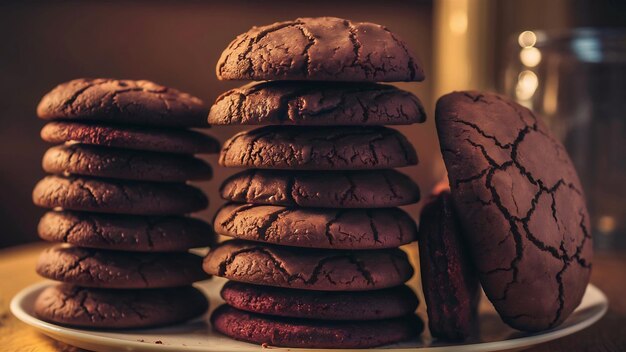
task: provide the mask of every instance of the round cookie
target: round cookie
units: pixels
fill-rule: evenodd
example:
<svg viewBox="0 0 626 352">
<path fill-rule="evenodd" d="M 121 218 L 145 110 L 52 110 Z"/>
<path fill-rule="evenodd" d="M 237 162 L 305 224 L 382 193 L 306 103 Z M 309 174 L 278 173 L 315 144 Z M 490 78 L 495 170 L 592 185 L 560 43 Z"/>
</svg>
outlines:
<svg viewBox="0 0 626 352">
<path fill-rule="evenodd" d="M 413 314 L 418 305 L 418 298 L 409 286 L 403 285 L 381 290 L 353 292 L 338 292 L 312 291 L 261 286 L 229 281 L 221 289 L 221 296 L 228 305 L 238 309 L 254 313 L 296 318 L 335 320 L 368 320 L 392 318 Z"/>
<path fill-rule="evenodd" d="M 424 206 L 420 215 L 419 248 L 421 279 L 428 316 L 429 329 L 433 337 L 451 340 L 461 340 L 470 336 L 477 326 L 477 311 L 480 294 L 478 276 L 473 266 L 470 262 L 457 217 L 453 208 L 450 191 L 444 191 L 436 195 Z"/>
<path fill-rule="evenodd" d="M 181 155 L 119 149 L 76 144 L 56 146 L 48 149 L 43 158 L 42 165 L 44 171 L 54 174 L 78 175 L 120 179 L 165 182 L 184 182 L 188 180 L 209 180 L 212 176 L 212 167 L 204 161 L 189 155 Z"/>
<path fill-rule="evenodd" d="M 88 122 L 53 121 L 46 124 L 42 129 L 40 135 L 44 141 L 57 144 L 69 142 L 127 149 L 184 154 L 212 154 L 220 151 L 220 143 L 215 138 L 193 130 L 167 128 L 154 128 L 100 124 Z"/>
<path fill-rule="evenodd" d="M 417 156 L 414 148 L 400 132 L 381 126 L 369 126 L 359 127 L 345 126 L 312 128 L 301 126 L 268 126 L 238 133 L 226 142 L 222 149 L 219 160 L 220 165 L 228 167 L 241 167 L 267 169 L 313 170 L 347 170 L 382 169 L 407 166 L 417 164 Z"/>
<path fill-rule="evenodd" d="M 254 27 L 231 42 L 219 59 L 216 70 L 218 78 L 222 80 L 303 80 L 386 82 L 401 81 L 421 81 L 425 78 L 422 66 L 408 49 L 405 43 L 385 27 L 373 23 L 357 22 L 331 17 L 319 17 L 317 18 L 302 18 L 259 27 Z"/>
<path fill-rule="evenodd" d="M 145 80 L 123 80 L 100 78 L 80 78 L 58 85 L 43 97 L 37 108 L 37 113 L 40 118 L 48 120 L 58 119 L 103 121 L 116 123 L 155 126 L 201 127 L 207 125 L 206 118 L 207 112 L 201 100 L 186 93 Z"/>
<path fill-rule="evenodd" d="M 254 169 L 244 171 L 231 176 L 222 183 L 220 190 L 222 198 L 237 202 L 306 207 L 349 208 L 375 208 L 399 206 L 419 202 L 420 194 L 417 184 L 409 177 L 395 170 L 357 171 L 319 171 L 315 172 L 280 170 L 258 170 Z"/>
<path fill-rule="evenodd" d="M 413 275 L 413 269 L 405 253 L 397 248 L 391 249 L 363 251 L 319 250 L 280 246 L 239 240 L 232 240 L 220 244 L 211 250 L 204 260 L 203 267 L 207 273 L 236 281 L 271 286 L 312 290 L 337 291 L 356 291 L 380 289 L 401 285 Z"/>
<path fill-rule="evenodd" d="M 363 321 L 326 321 L 273 317 L 241 311 L 226 305 L 222 305 L 215 310 L 211 317 L 211 322 L 214 329 L 223 334 L 235 339 L 262 345 L 302 348 L 366 348 L 380 346 L 404 341 L 417 337 L 423 329 L 423 323 L 416 315 L 410 315 L 405 317 L 379 320 Z"/>
<path fill-rule="evenodd" d="M 563 146 L 553 137 L 544 123 L 529 110 L 504 97 L 494 94 L 468 91 L 451 93 L 439 99 L 436 109 L 436 123 L 444 159 L 449 175 L 453 199 L 484 290 L 504 321 L 514 328 L 527 331 L 537 331 L 554 327 L 563 322 L 580 302 L 587 286 L 591 269 L 592 245 L 588 214 L 581 186 L 573 166 Z"/>
<path fill-rule="evenodd" d="M 174 324 L 188 320 L 204 314 L 208 308 L 208 301 L 200 291 L 190 286 L 171 288 L 167 289 L 119 290 L 86 288 L 65 284 L 58 284 L 47 288 L 41 292 L 35 302 L 34 307 L 35 314 L 41 319 L 52 323 L 85 328 L 102 329 L 120 329 L 143 328 Z"/>
<path fill-rule="evenodd" d="M 400 208 L 352 209 L 307 208 L 232 203 L 228 203 L 219 209 L 214 220 L 214 228 L 217 234 L 248 240 L 275 244 L 285 246 L 312 248 L 345 249 L 355 250 L 393 248 L 415 241 L 417 236 L 417 228 L 412 218 Z"/>
<path fill-rule="evenodd" d="M 38 260 L 36 270 L 39 275 L 54 280 L 86 287 L 130 289 L 139 288 L 153 288 L 174 287 L 186 285 L 209 278 L 201 269 L 202 258 L 191 253 L 136 253 L 100 250 L 77 247 L 54 246 L 43 251 Z"/>
<path fill-rule="evenodd" d="M 33 200 L 36 205 L 48 208 L 58 207 L 71 210 L 142 215 L 163 215 L 186 214 L 206 208 L 208 204 L 208 199 L 199 189 L 182 183 L 160 183 L 110 180 L 82 177 L 47 176 L 36 185 L 33 191 Z"/>
<path fill-rule="evenodd" d="M 208 120 L 210 124 L 225 125 L 317 125 L 321 126 L 336 125 L 405 125 L 424 122 L 426 115 L 419 99 L 411 93 L 389 85 L 361 83 L 335 82 L 331 83 L 315 82 L 270 81 L 253 83 L 234 89 L 222 94 L 211 108 Z"/>
<path fill-rule="evenodd" d="M 215 236 L 211 225 L 201 220 L 189 217 L 178 217 L 172 216 L 156 217 L 129 215 L 113 215 L 66 211 L 49 211 L 41 218 L 38 227 L 38 235 L 44 240 L 54 242 L 63 242 L 82 247 L 141 252 L 169 252 L 186 251 L 190 248 L 205 247 L 214 243 Z"/>
</svg>

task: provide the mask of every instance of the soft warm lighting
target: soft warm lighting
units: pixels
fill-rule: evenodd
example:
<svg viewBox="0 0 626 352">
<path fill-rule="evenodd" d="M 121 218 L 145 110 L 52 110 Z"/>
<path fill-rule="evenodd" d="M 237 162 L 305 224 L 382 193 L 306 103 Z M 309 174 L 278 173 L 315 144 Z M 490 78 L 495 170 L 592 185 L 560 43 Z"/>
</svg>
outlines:
<svg viewBox="0 0 626 352">
<path fill-rule="evenodd" d="M 616 228 L 616 221 L 614 217 L 610 216 L 603 216 L 598 219 L 597 226 L 598 230 L 602 233 L 608 234 L 609 233 L 613 232 Z"/>
<path fill-rule="evenodd" d="M 453 12 L 450 16 L 449 21 L 449 27 L 452 33 L 459 35 L 464 34 L 467 30 L 468 25 L 467 12 L 460 10 L 458 10 Z"/>
<path fill-rule="evenodd" d="M 538 80 L 537 76 L 533 71 L 525 70 L 520 73 L 518 77 L 518 82 L 516 88 L 516 95 L 517 99 L 522 100 L 528 100 L 532 97 L 536 90 L 538 86 Z"/>
<path fill-rule="evenodd" d="M 541 61 L 542 56 L 540 50 L 534 47 L 524 47 L 520 52 L 520 59 L 523 64 L 528 67 L 534 67 L 538 65 Z"/>
<path fill-rule="evenodd" d="M 536 34 L 534 32 L 530 31 L 524 31 L 519 35 L 518 40 L 519 45 L 524 48 L 532 47 L 536 44 L 537 38 Z"/>
</svg>

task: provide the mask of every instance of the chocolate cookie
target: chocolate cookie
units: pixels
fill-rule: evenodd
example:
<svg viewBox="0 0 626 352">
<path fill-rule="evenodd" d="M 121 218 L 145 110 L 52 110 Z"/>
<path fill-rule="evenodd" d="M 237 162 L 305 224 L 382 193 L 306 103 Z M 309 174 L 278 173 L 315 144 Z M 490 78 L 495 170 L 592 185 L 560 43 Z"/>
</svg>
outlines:
<svg viewBox="0 0 626 352">
<path fill-rule="evenodd" d="M 336 82 L 332 83 L 318 82 L 307 82 L 273 81 L 249 84 L 229 91 L 220 96 L 210 110 L 208 122 L 212 124 L 225 125 L 318 125 L 322 126 L 333 125 L 402 125 L 425 122 L 426 117 L 424 110 L 418 98 L 410 92 L 401 90 L 389 85 L 361 83 Z"/>
<path fill-rule="evenodd" d="M 41 137 L 44 141 L 52 143 L 78 142 L 78 143 L 137 150 L 189 154 L 212 154 L 220 151 L 220 143 L 214 138 L 199 132 L 184 129 L 160 128 L 150 128 L 114 125 L 108 125 L 85 122 L 76 122 L 54 121 L 46 124 L 41 131 Z"/>
<path fill-rule="evenodd" d="M 99 78 L 81 78 L 60 84 L 43 97 L 37 108 L 37 113 L 40 118 L 48 120 L 53 119 L 86 120 L 111 122 L 129 124 L 194 127 L 207 126 L 206 117 L 207 112 L 201 100 L 186 93 L 145 80 L 122 80 Z"/>
<path fill-rule="evenodd" d="M 201 269 L 201 257 L 188 253 L 134 253 L 100 250 L 76 247 L 55 246 L 42 251 L 35 269 L 39 275 L 50 279 L 87 287 L 132 289 L 130 288 L 152 288 L 173 287 L 187 285 L 209 278 Z"/>
<path fill-rule="evenodd" d="M 405 253 L 399 249 L 360 251 L 319 250 L 280 246 L 237 240 L 232 240 L 223 243 L 212 249 L 204 260 L 203 267 L 207 273 L 230 279 L 235 281 L 272 286 L 313 290 L 338 291 L 355 291 L 379 289 L 400 285 L 409 279 L 414 273 Z"/>
<path fill-rule="evenodd" d="M 227 305 L 222 305 L 214 311 L 211 317 L 212 326 L 221 333 L 235 339 L 258 344 L 267 344 L 275 346 L 306 348 L 369 348 L 404 341 L 418 336 L 423 329 L 423 322 L 415 315 L 398 318 L 364 321 L 327 321 L 274 317 L 251 313 L 235 309 Z"/>
<path fill-rule="evenodd" d="M 40 318 L 52 323 L 86 328 L 103 329 L 120 329 L 143 328 L 174 324 L 185 321 L 204 314 L 208 308 L 208 302 L 202 292 L 190 286 L 171 288 L 167 289 L 119 290 L 86 288 L 65 284 L 60 284 L 46 288 L 38 297 L 34 305 L 35 314 Z"/>
<path fill-rule="evenodd" d="M 41 219 L 38 226 L 38 234 L 44 240 L 54 242 L 63 242 L 82 247 L 141 252 L 161 252 L 186 251 L 190 248 L 204 247 L 214 243 L 214 233 L 211 225 L 201 220 L 189 217 L 154 217 L 130 215 L 112 215 L 64 211 L 52 211 L 46 213 Z"/>
<path fill-rule="evenodd" d="M 224 144 L 219 161 L 220 165 L 228 167 L 243 167 L 267 169 L 330 170 L 381 169 L 413 165 L 417 164 L 417 156 L 413 147 L 404 136 L 395 130 L 380 126 L 356 127 L 345 126 L 331 127 L 268 126 L 236 134 Z"/>
<path fill-rule="evenodd" d="M 477 311 L 480 292 L 477 273 L 470 261 L 455 211 L 454 211 L 449 191 L 445 191 L 435 195 L 423 208 L 420 217 L 419 244 L 419 252 L 422 284 L 427 310 L 431 335 L 438 338 L 458 340 L 467 338 L 477 327 Z"/>
<path fill-rule="evenodd" d="M 299 18 L 293 21 L 280 22 L 265 26 L 255 27 L 237 37 L 221 55 L 216 68 L 218 79 L 243 80 L 305 80 L 386 82 L 393 81 L 422 81 L 424 77 L 423 68 L 407 47 L 405 43 L 385 27 L 373 23 L 357 22 L 331 17 Z"/>
<path fill-rule="evenodd" d="M 214 220 L 214 226 L 216 233 L 241 239 L 270 243 L 287 246 L 336 249 L 371 249 L 392 248 L 415 241 L 417 234 L 416 226 L 411 217 L 399 208 L 357 209 L 306 208 L 248 204 L 228 203 L 218 211 Z"/>
<path fill-rule="evenodd" d="M 221 295 L 227 304 L 240 310 L 256 313 L 277 316 L 298 318 L 334 320 L 367 320 L 393 318 L 413 314 L 418 305 L 418 298 L 409 286 L 403 285 L 381 290 L 353 292 L 333 292 L 290 289 L 254 285 L 229 281 L 222 288 Z"/>
<path fill-rule="evenodd" d="M 36 185 L 33 191 L 33 200 L 36 205 L 48 208 L 60 207 L 69 210 L 76 210 L 111 213 L 146 215 L 168 215 L 189 213 L 203 209 L 208 206 L 208 199 L 199 189 L 182 183 L 162 183 L 108 180 L 84 177 L 71 177 L 47 176 Z"/>
<path fill-rule="evenodd" d="M 442 151 L 449 175 L 454 201 L 485 292 L 505 322 L 519 330 L 536 331 L 553 327 L 565 320 L 580 302 L 589 280 L 592 252 L 591 230 L 581 186 L 573 166 L 564 148 L 551 134 L 543 122 L 527 109 L 499 95 L 474 92 L 456 92 L 443 97 L 437 102 L 436 120 Z"/>
<path fill-rule="evenodd" d="M 269 170 L 247 170 L 232 176 L 225 180 L 220 189 L 222 198 L 233 201 L 257 204 L 265 204 L 307 207 L 358 208 L 375 208 L 399 206 L 418 202 L 420 198 L 419 188 L 415 182 L 405 175 L 394 170 L 358 171 L 325 171 L 309 172 Z"/>
<path fill-rule="evenodd" d="M 44 155 L 42 165 L 44 171 L 54 174 L 79 175 L 121 179 L 166 182 L 184 182 L 188 180 L 209 180 L 212 176 L 212 170 L 210 165 L 204 161 L 189 155 L 181 155 L 110 148 L 76 144 L 51 147 Z"/>
</svg>

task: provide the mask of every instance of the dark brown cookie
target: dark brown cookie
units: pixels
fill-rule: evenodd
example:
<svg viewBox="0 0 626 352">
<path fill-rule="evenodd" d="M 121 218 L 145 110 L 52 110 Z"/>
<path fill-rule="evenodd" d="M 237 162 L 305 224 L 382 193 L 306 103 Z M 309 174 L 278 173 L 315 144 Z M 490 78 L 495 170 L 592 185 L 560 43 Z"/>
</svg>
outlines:
<svg viewBox="0 0 626 352">
<path fill-rule="evenodd" d="M 438 194 L 425 205 L 420 216 L 419 245 L 419 253 L 422 283 L 429 321 L 429 328 L 432 336 L 444 339 L 460 340 L 469 337 L 476 329 L 477 325 L 476 321 L 480 290 L 477 274 L 470 260 L 452 203 L 449 191 L 445 191 Z"/>
<path fill-rule="evenodd" d="M 211 225 L 201 220 L 189 217 L 160 217 L 113 215 L 65 211 L 52 211 L 46 213 L 41 219 L 38 226 L 38 233 L 42 239 L 53 242 L 63 242 L 82 247 L 141 252 L 162 252 L 185 251 L 191 248 L 210 246 L 214 241 L 214 233 Z"/>
<path fill-rule="evenodd" d="M 208 122 L 212 124 L 225 125 L 318 125 L 322 126 L 335 125 L 404 125 L 425 122 L 426 115 L 419 99 L 411 93 L 389 85 L 361 83 L 336 82 L 332 83 L 318 82 L 308 82 L 272 81 L 255 83 L 228 91 L 220 96 L 210 110 Z"/>
<path fill-rule="evenodd" d="M 71 177 L 47 176 L 36 185 L 33 191 L 33 200 L 36 205 L 48 208 L 60 207 L 68 210 L 91 211 L 96 212 L 147 215 L 163 215 L 186 214 L 206 208 L 208 204 L 208 199 L 199 189 L 182 183 L 162 183 L 108 180 L 84 177 Z"/>
<path fill-rule="evenodd" d="M 65 284 L 59 284 L 47 288 L 41 292 L 34 304 L 34 311 L 39 318 L 52 323 L 86 328 L 101 329 L 120 329 L 143 328 L 174 324 L 185 321 L 204 314 L 208 308 L 208 301 L 200 291 L 190 286 L 163 289 L 121 290 L 86 288 Z"/>
<path fill-rule="evenodd" d="M 414 273 L 405 253 L 399 249 L 360 251 L 319 250 L 279 246 L 239 240 L 232 240 L 223 243 L 212 249 L 204 260 L 203 267 L 207 273 L 227 278 L 235 281 L 272 286 L 313 290 L 338 291 L 356 291 L 380 289 L 399 285 L 407 281 Z"/>
<path fill-rule="evenodd" d="M 381 169 L 413 165 L 417 164 L 417 156 L 413 147 L 402 134 L 395 130 L 380 126 L 358 127 L 354 126 L 324 127 L 284 126 L 267 126 L 236 134 L 224 144 L 219 161 L 220 165 L 228 167 L 247 167 L 265 169 L 320 170 L 336 170 Z"/>
<path fill-rule="evenodd" d="M 581 186 L 572 164 L 564 148 L 551 134 L 543 122 L 530 111 L 506 98 L 495 94 L 472 92 L 456 92 L 443 97 L 437 102 L 436 120 L 442 152 L 450 178 L 453 199 L 478 270 L 483 288 L 505 322 L 519 330 L 538 331 L 556 326 L 566 319 L 580 302 L 589 280 L 592 254 L 591 228 Z"/>
<path fill-rule="evenodd" d="M 217 234 L 248 240 L 297 247 L 339 249 L 377 249 L 398 247 L 416 240 L 417 234 L 416 226 L 412 218 L 400 208 L 351 209 L 306 208 L 232 203 L 228 203 L 218 211 L 214 220 L 215 230 Z"/>
<path fill-rule="evenodd" d="M 186 285 L 209 278 L 201 269 L 202 258 L 191 253 L 136 253 L 100 250 L 77 247 L 55 246 L 42 251 L 35 269 L 39 275 L 50 279 L 87 287 L 132 289 L 130 288 L 152 288 L 173 287 Z"/>
<path fill-rule="evenodd" d="M 99 78 L 81 78 L 60 84 L 43 97 L 37 108 L 38 117 L 46 120 L 60 119 L 102 121 L 126 124 L 164 126 L 202 127 L 207 125 L 206 118 L 207 111 L 201 100 L 186 93 L 145 80 L 123 80 Z"/>
<path fill-rule="evenodd" d="M 222 288 L 221 295 L 227 304 L 238 309 L 255 313 L 286 317 L 313 319 L 338 320 L 368 320 L 392 318 L 413 314 L 418 305 L 418 299 L 412 289 L 405 285 L 380 290 L 353 292 L 340 292 L 312 291 L 280 288 L 247 284 L 229 281 Z"/>
<path fill-rule="evenodd" d="M 188 180 L 209 180 L 212 176 L 212 167 L 204 161 L 189 155 L 137 151 L 77 144 L 54 146 L 43 155 L 42 166 L 46 172 L 56 174 L 93 176 L 118 179 L 137 180 L 161 182 L 184 182 Z"/>
<path fill-rule="evenodd" d="M 399 81 L 422 81 L 424 77 L 423 67 L 408 49 L 405 43 L 385 27 L 373 23 L 357 22 L 331 17 L 299 18 L 293 21 L 280 22 L 260 27 L 255 27 L 237 37 L 221 55 L 216 68 L 218 79 L 251 80 L 305 80 L 382 82 Z"/>
<path fill-rule="evenodd" d="M 400 342 L 417 337 L 423 330 L 423 323 L 417 316 L 413 315 L 397 318 L 363 321 L 327 321 L 274 317 L 241 311 L 227 305 L 223 305 L 215 310 L 211 317 L 211 322 L 214 329 L 232 338 L 258 344 L 277 346 L 303 348 L 368 348 Z"/>
<path fill-rule="evenodd" d="M 87 122 L 76 122 L 54 121 L 46 124 L 41 131 L 41 137 L 44 141 L 56 144 L 60 143 L 71 142 L 129 149 L 186 154 L 212 154 L 220 151 L 220 143 L 215 138 L 193 130 L 166 128 L 150 128 L 127 126 L 98 124 Z"/>
<path fill-rule="evenodd" d="M 318 171 L 314 172 L 281 170 L 247 170 L 232 176 L 225 180 L 220 189 L 222 198 L 233 201 L 257 204 L 264 204 L 307 207 L 358 208 L 373 208 L 398 206 L 419 202 L 420 194 L 417 184 L 407 176 L 394 170 L 358 171 Z"/>
</svg>

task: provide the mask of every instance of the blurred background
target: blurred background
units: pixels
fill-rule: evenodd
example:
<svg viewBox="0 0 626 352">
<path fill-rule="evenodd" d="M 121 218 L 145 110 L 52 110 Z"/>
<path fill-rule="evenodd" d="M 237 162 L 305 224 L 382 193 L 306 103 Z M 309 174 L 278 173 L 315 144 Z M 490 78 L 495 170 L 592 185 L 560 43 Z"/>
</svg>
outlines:
<svg viewBox="0 0 626 352">
<path fill-rule="evenodd" d="M 329 1 L 302 2 L 286 1 L 162 1 L 40 1 L 1 2 L 0 7 L 0 35 L 2 39 L 0 54 L 0 209 L 0 248 L 37 240 L 36 225 L 43 210 L 32 206 L 31 191 L 36 182 L 44 176 L 39 163 L 47 146 L 38 138 L 43 122 L 35 117 L 35 109 L 40 97 L 57 84 L 78 77 L 101 77 L 147 79 L 192 93 L 210 105 L 220 93 L 244 83 L 217 81 L 214 69 L 220 53 L 235 36 L 253 26 L 306 16 L 333 16 L 384 24 L 403 38 L 422 61 L 427 74 L 425 82 L 398 85 L 422 98 L 430 119 L 424 124 L 400 128 L 415 146 L 420 157 L 420 165 L 402 170 L 415 178 L 425 194 L 445 173 L 439 150 L 432 116 L 436 97 L 456 89 L 474 89 L 499 91 L 542 113 L 570 151 L 583 180 L 593 218 L 597 247 L 621 246 L 625 243 L 626 195 L 625 122 L 626 98 L 626 34 L 620 27 L 626 26 L 626 1 L 539 0 Z M 214 181 L 197 184 L 211 197 L 211 207 L 199 215 L 209 220 L 221 202 L 217 193 L 220 181 L 234 171 L 219 168 L 214 157 L 209 159 L 216 169 Z M 218 127 L 207 131 L 223 141 L 240 129 Z M 416 218 L 421 205 L 406 208 Z"/>
</svg>

